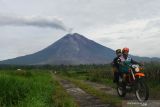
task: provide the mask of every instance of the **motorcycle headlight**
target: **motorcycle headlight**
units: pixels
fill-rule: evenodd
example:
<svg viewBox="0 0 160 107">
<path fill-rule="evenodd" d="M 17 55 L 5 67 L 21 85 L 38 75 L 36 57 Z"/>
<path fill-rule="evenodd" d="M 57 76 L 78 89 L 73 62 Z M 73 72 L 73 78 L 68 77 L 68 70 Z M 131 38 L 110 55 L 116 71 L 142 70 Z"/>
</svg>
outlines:
<svg viewBox="0 0 160 107">
<path fill-rule="evenodd" d="M 135 67 L 135 71 L 138 72 L 141 70 L 137 67 L 136 69 Z"/>
</svg>

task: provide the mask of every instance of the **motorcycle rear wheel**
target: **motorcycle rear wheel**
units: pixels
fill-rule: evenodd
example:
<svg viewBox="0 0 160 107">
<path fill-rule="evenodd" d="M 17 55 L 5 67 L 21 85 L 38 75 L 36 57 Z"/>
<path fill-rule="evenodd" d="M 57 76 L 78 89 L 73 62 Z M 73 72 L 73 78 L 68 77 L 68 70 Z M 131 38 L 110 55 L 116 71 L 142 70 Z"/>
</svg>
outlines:
<svg viewBox="0 0 160 107">
<path fill-rule="evenodd" d="M 117 87 L 117 92 L 120 97 L 125 97 L 126 93 L 126 87 L 121 83 L 119 83 Z"/>
</svg>

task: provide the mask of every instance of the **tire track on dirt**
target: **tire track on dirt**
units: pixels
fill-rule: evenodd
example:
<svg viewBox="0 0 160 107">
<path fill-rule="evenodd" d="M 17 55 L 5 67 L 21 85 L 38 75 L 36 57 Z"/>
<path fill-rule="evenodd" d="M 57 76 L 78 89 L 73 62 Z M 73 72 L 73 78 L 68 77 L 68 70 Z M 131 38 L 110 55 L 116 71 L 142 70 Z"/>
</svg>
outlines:
<svg viewBox="0 0 160 107">
<path fill-rule="evenodd" d="M 123 100 L 122 104 L 123 102 L 123 106 L 128 107 L 143 107 L 141 106 L 150 107 L 160 107 L 160 100 L 157 100 L 157 98 L 155 98 L 152 96 L 148 99 L 149 100 L 143 103 L 138 102 L 136 98 L 135 93 L 131 92 L 132 93 L 127 93 L 125 97 L 121 99 Z M 98 90 L 100 90 L 108 94 L 109 94 L 119 97 L 117 93 L 117 90 L 114 88 L 113 88 L 110 86 L 105 85 L 93 82 L 88 81 L 84 81 L 85 83 L 89 85 Z M 129 103 L 134 103 L 130 105 L 128 105 L 126 104 Z"/>
<path fill-rule="evenodd" d="M 100 90 L 106 93 L 107 94 L 113 95 L 119 97 L 117 93 L 117 92 L 116 88 L 113 88 L 110 86 L 105 85 L 93 82 L 87 81 L 84 82 L 98 90 Z M 132 91 L 131 93 L 127 93 L 125 97 L 124 96 L 123 100 L 136 100 L 136 97 Z"/>
<path fill-rule="evenodd" d="M 68 93 L 74 98 L 76 102 L 79 106 L 80 107 L 111 107 L 111 106 L 110 104 L 106 104 L 104 103 L 98 98 L 87 93 L 83 90 L 72 83 L 68 80 L 67 80 L 54 76 L 54 77 L 64 88 L 67 92 Z"/>
</svg>

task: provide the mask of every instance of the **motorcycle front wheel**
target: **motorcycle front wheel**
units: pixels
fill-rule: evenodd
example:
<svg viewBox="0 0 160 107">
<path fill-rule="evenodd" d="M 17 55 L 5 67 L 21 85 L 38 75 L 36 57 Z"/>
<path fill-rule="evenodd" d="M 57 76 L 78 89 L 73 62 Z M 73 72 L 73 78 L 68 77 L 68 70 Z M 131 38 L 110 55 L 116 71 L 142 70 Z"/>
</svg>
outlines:
<svg viewBox="0 0 160 107">
<path fill-rule="evenodd" d="M 136 89 L 135 93 L 136 97 L 139 102 L 143 102 L 147 100 L 148 100 L 149 94 L 149 90 L 147 84 L 143 81 L 139 80 L 136 85 Z"/>
</svg>

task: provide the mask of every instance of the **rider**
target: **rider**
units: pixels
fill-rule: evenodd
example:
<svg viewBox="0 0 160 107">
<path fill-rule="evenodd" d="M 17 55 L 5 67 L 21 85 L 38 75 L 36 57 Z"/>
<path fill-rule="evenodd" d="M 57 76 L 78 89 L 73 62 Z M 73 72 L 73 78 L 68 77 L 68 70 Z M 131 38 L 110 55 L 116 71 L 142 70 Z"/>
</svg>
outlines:
<svg viewBox="0 0 160 107">
<path fill-rule="evenodd" d="M 119 58 L 120 59 L 119 62 L 119 69 L 122 74 L 122 77 L 125 76 L 123 74 L 129 73 L 128 72 L 130 63 L 131 64 L 137 64 L 141 66 L 142 64 L 133 60 L 132 58 L 128 56 L 129 50 L 129 48 L 125 47 L 124 49 L 123 47 L 122 54 Z"/>
<path fill-rule="evenodd" d="M 119 79 L 119 63 L 118 63 L 120 59 L 119 58 L 122 54 L 121 49 L 117 49 L 116 51 L 116 55 L 117 55 L 114 59 L 112 63 L 112 67 L 114 68 L 112 68 L 114 73 L 114 77 L 113 81 L 114 83 L 118 83 Z"/>
</svg>

